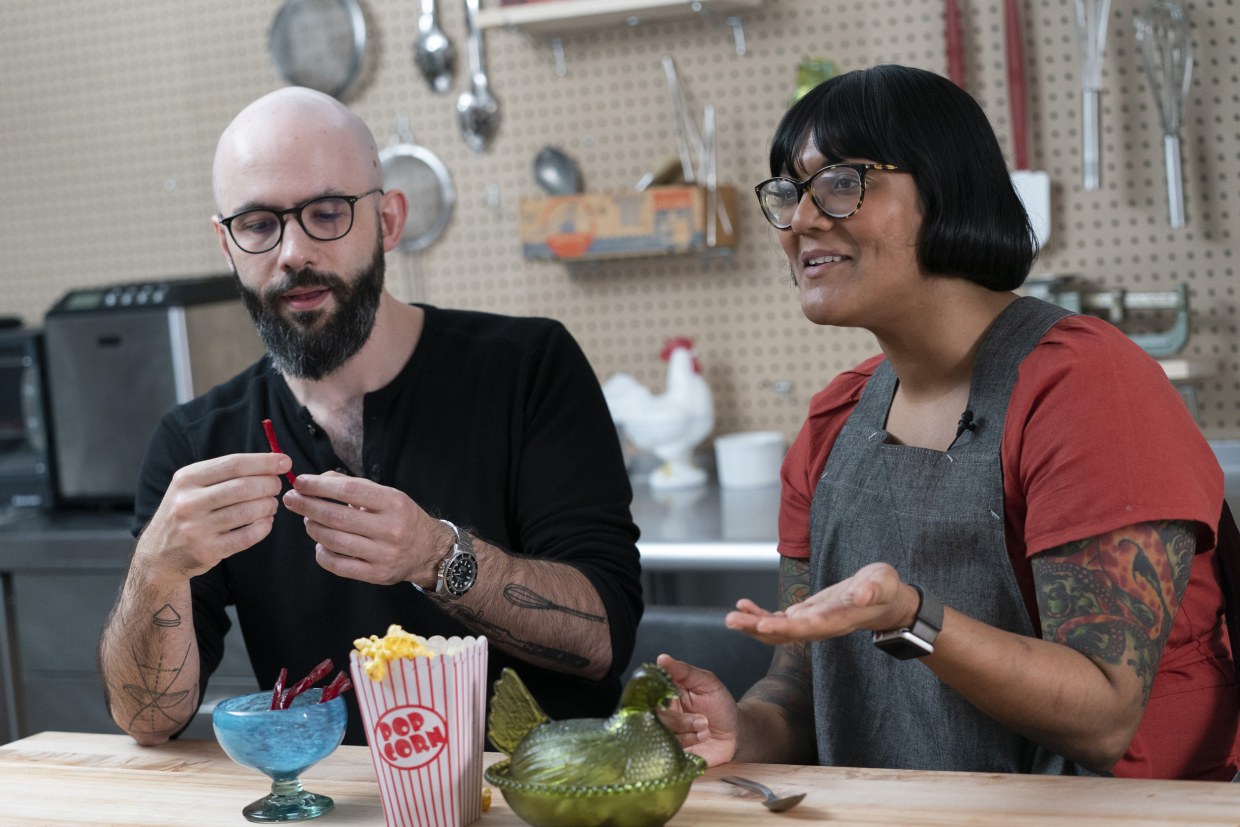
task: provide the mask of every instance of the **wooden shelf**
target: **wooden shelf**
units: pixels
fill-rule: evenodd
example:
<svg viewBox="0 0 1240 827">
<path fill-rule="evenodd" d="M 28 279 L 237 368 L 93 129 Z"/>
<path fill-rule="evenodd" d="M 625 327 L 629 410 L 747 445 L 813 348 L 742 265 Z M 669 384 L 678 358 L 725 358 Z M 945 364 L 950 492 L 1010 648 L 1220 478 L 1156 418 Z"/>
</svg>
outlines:
<svg viewBox="0 0 1240 827">
<path fill-rule="evenodd" d="M 577 262 L 639 257 L 730 251 L 735 245 L 735 221 L 725 230 L 717 212 L 714 245 L 709 244 L 708 222 L 710 214 L 708 189 L 687 184 L 649 188 L 641 192 L 630 190 L 520 199 L 519 234 L 525 258 Z M 718 209 L 730 216 L 737 216 L 734 188 L 724 186 L 718 188 Z"/>
<path fill-rule="evenodd" d="M 531 35 L 553 36 L 580 31 L 661 20 L 691 17 L 696 14 L 725 16 L 760 7 L 764 0 L 545 0 L 526 4 L 481 9 L 477 17 L 477 24 L 480 29 L 503 27 L 517 28 Z"/>
</svg>

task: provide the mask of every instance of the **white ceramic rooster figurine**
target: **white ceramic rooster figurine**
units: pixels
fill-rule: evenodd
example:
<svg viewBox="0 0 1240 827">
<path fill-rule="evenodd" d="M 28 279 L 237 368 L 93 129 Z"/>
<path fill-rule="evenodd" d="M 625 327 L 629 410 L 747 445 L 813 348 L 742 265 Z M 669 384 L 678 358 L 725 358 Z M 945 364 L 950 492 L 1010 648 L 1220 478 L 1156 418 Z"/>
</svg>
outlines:
<svg viewBox="0 0 1240 827">
<path fill-rule="evenodd" d="M 699 372 L 691 339 L 680 337 L 668 340 L 660 357 L 668 362 L 666 391 L 661 395 L 654 395 L 629 374 L 621 373 L 612 376 L 602 387 L 613 419 L 635 446 L 650 451 L 664 462 L 651 475 L 649 481 L 652 488 L 658 490 L 685 488 L 701 485 L 706 481 L 706 473 L 692 462 L 694 448 L 709 436 L 714 427 L 714 410 L 711 390 Z"/>
</svg>

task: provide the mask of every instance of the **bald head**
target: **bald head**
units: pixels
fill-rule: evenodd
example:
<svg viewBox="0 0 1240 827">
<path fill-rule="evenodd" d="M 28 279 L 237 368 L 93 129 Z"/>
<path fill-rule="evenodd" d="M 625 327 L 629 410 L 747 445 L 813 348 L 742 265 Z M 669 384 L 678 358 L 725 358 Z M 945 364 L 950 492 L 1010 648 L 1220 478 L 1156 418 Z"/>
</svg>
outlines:
<svg viewBox="0 0 1240 827">
<path fill-rule="evenodd" d="M 244 108 L 223 132 L 218 142 L 213 168 L 213 190 L 218 210 L 226 215 L 251 203 L 277 204 L 285 200 L 312 197 L 328 192 L 361 192 L 384 185 L 376 143 L 370 130 L 358 116 L 330 95 L 300 87 L 286 87 L 265 95 Z"/>
</svg>

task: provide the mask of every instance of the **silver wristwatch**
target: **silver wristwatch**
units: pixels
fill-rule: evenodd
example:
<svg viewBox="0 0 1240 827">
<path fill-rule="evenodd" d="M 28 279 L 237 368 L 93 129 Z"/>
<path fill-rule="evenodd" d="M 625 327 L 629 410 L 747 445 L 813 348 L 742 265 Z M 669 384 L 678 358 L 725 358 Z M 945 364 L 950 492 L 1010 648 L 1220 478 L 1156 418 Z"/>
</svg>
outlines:
<svg viewBox="0 0 1240 827">
<path fill-rule="evenodd" d="M 454 532 L 454 542 L 451 550 L 441 561 L 438 571 L 438 580 L 435 591 L 437 595 L 453 601 L 465 594 L 476 583 L 478 570 L 476 558 L 469 535 L 450 521 L 439 520 Z"/>
</svg>

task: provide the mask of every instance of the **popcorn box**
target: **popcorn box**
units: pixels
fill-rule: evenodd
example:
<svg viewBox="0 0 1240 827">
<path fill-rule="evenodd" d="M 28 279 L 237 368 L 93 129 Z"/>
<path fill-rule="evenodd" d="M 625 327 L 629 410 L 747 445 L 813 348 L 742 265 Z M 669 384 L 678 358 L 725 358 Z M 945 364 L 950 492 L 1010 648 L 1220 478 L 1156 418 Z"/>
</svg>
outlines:
<svg viewBox="0 0 1240 827">
<path fill-rule="evenodd" d="M 350 656 L 350 669 L 378 781 L 387 827 L 464 827 L 481 816 L 487 665 L 487 638 L 475 637 L 430 640 L 433 648 L 441 648 L 440 655 L 392 659 L 382 680 L 371 680 L 364 668 L 371 659 L 353 651 Z"/>
</svg>

